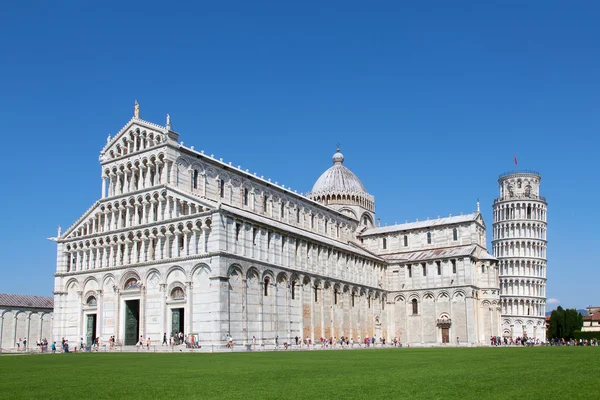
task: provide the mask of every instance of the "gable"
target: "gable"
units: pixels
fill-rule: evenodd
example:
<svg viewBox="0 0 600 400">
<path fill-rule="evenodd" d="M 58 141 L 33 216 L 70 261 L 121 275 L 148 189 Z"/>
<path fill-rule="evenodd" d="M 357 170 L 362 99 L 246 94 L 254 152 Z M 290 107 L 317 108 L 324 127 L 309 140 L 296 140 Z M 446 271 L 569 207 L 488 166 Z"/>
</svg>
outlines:
<svg viewBox="0 0 600 400">
<path fill-rule="evenodd" d="M 138 223 L 146 214 L 141 214 L 142 204 L 146 204 L 146 212 L 150 217 L 152 211 L 147 205 L 154 200 L 158 200 L 158 205 L 168 203 L 171 198 L 187 204 L 187 214 L 180 213 L 180 217 L 189 216 L 216 208 L 215 202 L 202 198 L 198 198 L 170 188 L 161 187 L 160 190 L 152 190 L 114 198 L 102 199 L 97 201 L 70 227 L 58 239 L 63 242 L 86 237 L 110 234 L 114 232 L 121 232 L 142 226 L 146 227 L 171 220 L 167 210 L 157 208 L 157 212 L 166 213 L 163 222 L 159 219 L 145 223 Z M 134 221 L 133 225 L 126 223 L 126 227 L 122 227 L 123 221 Z"/>
<path fill-rule="evenodd" d="M 108 136 L 106 144 L 100 153 L 100 160 L 102 163 L 111 161 L 153 148 L 159 146 L 163 145 L 172 139 L 177 142 L 178 135 L 174 132 L 170 131 L 165 127 L 135 118 L 132 118 L 114 137 Z"/>
</svg>

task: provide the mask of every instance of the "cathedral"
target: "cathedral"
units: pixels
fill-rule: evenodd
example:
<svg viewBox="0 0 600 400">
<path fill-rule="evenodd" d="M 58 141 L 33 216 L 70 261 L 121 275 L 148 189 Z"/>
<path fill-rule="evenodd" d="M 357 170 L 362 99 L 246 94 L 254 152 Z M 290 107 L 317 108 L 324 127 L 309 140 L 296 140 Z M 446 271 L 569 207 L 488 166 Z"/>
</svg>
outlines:
<svg viewBox="0 0 600 400">
<path fill-rule="evenodd" d="M 346 164 L 339 150 L 333 155 L 332 164 L 316 181 L 310 193 L 302 194 L 186 145 L 172 129 L 169 115 L 164 126 L 142 120 L 136 101 L 133 118 L 115 135 L 109 138 L 100 152 L 102 196 L 70 227 L 53 239 L 57 244 L 57 264 L 55 273 L 53 339 L 78 340 L 99 337 L 103 342 L 114 336 L 118 344 L 133 345 L 142 337 L 158 344 L 165 335 L 182 332 L 203 344 L 223 344 L 229 335 L 237 345 L 255 342 L 266 345 L 293 341 L 294 337 L 309 338 L 318 342 L 320 338 L 398 338 L 401 342 L 426 346 L 448 344 L 472 345 L 489 343 L 490 335 L 502 335 L 498 260 L 486 251 L 486 226 L 479 212 L 381 227 L 376 225 L 375 199 Z"/>
</svg>

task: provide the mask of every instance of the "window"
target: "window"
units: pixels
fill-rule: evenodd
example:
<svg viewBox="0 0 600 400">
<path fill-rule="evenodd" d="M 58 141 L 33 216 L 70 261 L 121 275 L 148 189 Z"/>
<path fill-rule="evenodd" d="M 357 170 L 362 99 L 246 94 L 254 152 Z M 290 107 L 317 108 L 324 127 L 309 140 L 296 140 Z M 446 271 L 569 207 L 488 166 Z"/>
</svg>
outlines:
<svg viewBox="0 0 600 400">
<path fill-rule="evenodd" d="M 383 238 L 383 248 L 384 250 L 387 249 L 387 239 L 385 238 Z"/>
<path fill-rule="evenodd" d="M 266 213 L 267 211 L 267 197 L 265 193 L 263 196 L 263 212 Z"/>
<path fill-rule="evenodd" d="M 267 247 L 269 250 L 271 246 L 271 242 L 272 234 L 273 233 L 269 232 L 267 234 Z"/>
<path fill-rule="evenodd" d="M 451 260 L 452 268 L 452 273 L 454 273 L 455 275 L 456 271 L 456 260 Z"/>
<path fill-rule="evenodd" d="M 431 244 L 432 243 L 431 232 L 427 232 L 427 244 Z"/>
<path fill-rule="evenodd" d="M 222 198 L 224 197 L 225 187 L 225 181 L 226 180 L 222 179 L 220 181 L 220 197 Z"/>
<path fill-rule="evenodd" d="M 327 234 L 328 228 L 328 222 L 326 219 L 324 222 L 324 230 L 325 234 Z"/>
<path fill-rule="evenodd" d="M 184 292 L 182 288 L 180 287 L 175 287 L 171 292 L 171 298 L 174 299 L 183 299 L 184 297 Z"/>
<path fill-rule="evenodd" d="M 185 236 L 181 235 L 179 237 L 179 247 L 182 251 L 184 247 L 184 237 Z"/>
<path fill-rule="evenodd" d="M 311 229 L 314 229 L 314 215 L 311 215 Z"/>
<path fill-rule="evenodd" d="M 284 219 L 285 205 L 282 201 L 281 203 L 280 210 L 280 218 L 283 220 Z"/>
<path fill-rule="evenodd" d="M 453 231 L 453 240 L 456 241 L 458 240 L 458 233 L 457 228 L 454 228 Z"/>
<path fill-rule="evenodd" d="M 268 296 L 268 290 L 270 281 L 269 277 L 266 277 L 264 281 L 264 296 Z"/>
<path fill-rule="evenodd" d="M 337 290 L 334 290 L 334 304 L 337 305 L 338 303 L 338 294 Z"/>
<path fill-rule="evenodd" d="M 140 288 L 140 284 L 136 278 L 131 278 L 126 282 L 124 286 L 124 290 L 131 290 L 138 289 Z"/>
<path fill-rule="evenodd" d="M 300 222 L 300 211 L 299 207 L 296 211 L 296 220 L 299 225 Z"/>
<path fill-rule="evenodd" d="M 482 265 L 482 272 L 481 270 L 482 274 L 485 273 L 485 265 Z"/>
<path fill-rule="evenodd" d="M 89 296 L 86 302 L 87 306 L 94 307 L 97 305 L 97 301 L 95 296 Z"/>
<path fill-rule="evenodd" d="M 418 304 L 417 299 L 413 299 L 412 302 L 412 313 L 413 315 L 417 315 L 418 313 Z"/>
<path fill-rule="evenodd" d="M 294 300 L 295 298 L 295 288 L 296 284 L 297 283 L 293 282 L 291 284 L 291 299 Z"/>
<path fill-rule="evenodd" d="M 410 264 L 408 266 L 407 264 L 407 269 L 409 278 L 413 277 L 412 276 L 412 268 Z"/>
<path fill-rule="evenodd" d="M 351 306 L 354 307 L 355 305 L 355 293 L 352 293 L 351 298 Z"/>
<path fill-rule="evenodd" d="M 237 241 L 239 240 L 239 236 L 241 229 L 241 224 L 236 222 L 235 227 L 236 231 L 235 236 L 235 240 Z"/>
<path fill-rule="evenodd" d="M 368 297 L 368 307 L 370 310 L 371 306 L 371 297 Z"/>
<path fill-rule="evenodd" d="M 404 246 L 404 247 L 408 247 L 408 236 L 406 235 L 405 234 L 403 238 Z"/>
<path fill-rule="evenodd" d="M 246 188 L 244 188 L 243 193 L 243 205 L 247 206 L 248 204 L 248 189 Z"/>
<path fill-rule="evenodd" d="M 257 229 L 256 227 L 253 227 L 253 245 L 256 245 Z"/>
<path fill-rule="evenodd" d="M 426 264 L 427 263 L 423 263 L 421 264 L 422 266 L 422 276 L 426 276 L 427 275 Z"/>
<path fill-rule="evenodd" d="M 318 288 L 316 285 L 314 288 L 314 299 L 315 303 L 318 303 Z"/>
<path fill-rule="evenodd" d="M 437 271 L 437 275 L 441 275 L 441 263 L 440 261 L 436 261 Z"/>
<path fill-rule="evenodd" d="M 382 298 L 381 304 L 382 302 L 381 307 L 382 311 L 385 310 L 385 298 Z"/>
<path fill-rule="evenodd" d="M 193 172 L 193 189 L 197 189 L 198 187 L 198 172 L 199 171 L 195 170 Z"/>
</svg>

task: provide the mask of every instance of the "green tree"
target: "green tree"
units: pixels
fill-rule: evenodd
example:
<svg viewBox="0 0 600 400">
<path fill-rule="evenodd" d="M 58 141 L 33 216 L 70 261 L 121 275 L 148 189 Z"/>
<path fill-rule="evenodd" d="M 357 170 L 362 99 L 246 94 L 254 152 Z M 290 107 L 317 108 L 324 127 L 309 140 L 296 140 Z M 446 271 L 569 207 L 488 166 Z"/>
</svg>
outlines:
<svg viewBox="0 0 600 400">
<path fill-rule="evenodd" d="M 556 310 L 552 311 L 550 318 L 550 323 L 547 334 L 548 338 L 561 338 L 570 339 L 574 338 L 574 332 L 580 330 L 583 325 L 583 315 L 575 309 L 566 309 L 566 310 L 559 306 Z"/>
</svg>

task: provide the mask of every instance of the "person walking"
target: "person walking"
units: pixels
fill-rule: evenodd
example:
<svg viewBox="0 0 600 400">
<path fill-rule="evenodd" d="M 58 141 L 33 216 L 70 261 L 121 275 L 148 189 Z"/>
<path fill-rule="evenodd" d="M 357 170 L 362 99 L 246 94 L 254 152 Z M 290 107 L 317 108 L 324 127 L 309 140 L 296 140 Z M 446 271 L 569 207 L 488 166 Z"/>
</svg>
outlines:
<svg viewBox="0 0 600 400">
<path fill-rule="evenodd" d="M 52 354 L 55 354 L 56 352 L 56 342 L 53 342 L 51 346 Z"/>
<path fill-rule="evenodd" d="M 164 333 L 163 338 L 162 345 L 164 345 L 162 346 L 167 345 L 167 340 L 166 333 Z"/>
</svg>

